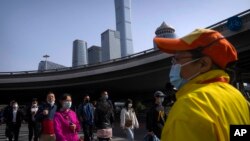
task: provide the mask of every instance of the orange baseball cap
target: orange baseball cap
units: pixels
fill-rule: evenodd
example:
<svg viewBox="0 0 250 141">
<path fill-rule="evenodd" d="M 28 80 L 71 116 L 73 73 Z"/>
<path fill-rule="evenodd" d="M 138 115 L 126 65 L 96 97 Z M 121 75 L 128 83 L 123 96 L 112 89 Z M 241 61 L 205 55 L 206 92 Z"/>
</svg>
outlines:
<svg viewBox="0 0 250 141">
<path fill-rule="evenodd" d="M 218 32 L 214 30 L 206 29 L 197 29 L 195 30 L 189 34 L 183 37 L 178 39 L 172 38 L 164 38 L 156 37 L 155 36 L 154 41 L 157 45 L 157 46 L 161 51 L 172 54 L 176 53 L 178 51 L 185 51 L 197 49 L 202 49 L 201 52 L 205 55 L 210 57 L 213 61 L 216 64 L 222 68 L 225 69 L 228 63 L 238 60 L 237 56 L 237 52 L 234 46 Z"/>
</svg>

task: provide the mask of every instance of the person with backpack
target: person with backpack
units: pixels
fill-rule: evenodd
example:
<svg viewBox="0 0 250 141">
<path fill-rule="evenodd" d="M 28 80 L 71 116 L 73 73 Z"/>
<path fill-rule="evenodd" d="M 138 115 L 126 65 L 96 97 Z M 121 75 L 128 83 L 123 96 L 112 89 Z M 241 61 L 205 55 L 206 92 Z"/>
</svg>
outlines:
<svg viewBox="0 0 250 141">
<path fill-rule="evenodd" d="M 89 141 L 93 140 L 93 134 L 94 118 L 94 107 L 90 101 L 90 97 L 89 95 L 85 95 L 83 101 L 84 102 L 80 104 L 78 110 L 78 114 L 80 122 L 81 122 L 84 135 L 84 141 Z"/>
</svg>

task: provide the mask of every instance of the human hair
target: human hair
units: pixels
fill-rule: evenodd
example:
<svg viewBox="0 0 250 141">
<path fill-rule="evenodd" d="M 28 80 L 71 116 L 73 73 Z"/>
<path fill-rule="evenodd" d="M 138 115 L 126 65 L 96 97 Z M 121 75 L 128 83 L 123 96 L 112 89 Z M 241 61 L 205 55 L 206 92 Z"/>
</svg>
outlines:
<svg viewBox="0 0 250 141">
<path fill-rule="evenodd" d="M 130 99 L 127 99 L 124 106 L 125 106 L 125 107 L 128 111 L 128 104 L 132 104 L 134 102 Z"/>
<path fill-rule="evenodd" d="M 61 101 L 62 100 L 66 100 L 68 96 L 70 97 L 72 96 L 68 93 L 64 93 L 60 98 L 59 100 Z"/>
<path fill-rule="evenodd" d="M 38 99 L 36 98 L 32 98 L 32 102 L 38 102 Z"/>
<path fill-rule="evenodd" d="M 237 85 L 235 84 L 238 78 L 237 79 L 237 75 L 239 77 L 241 76 L 237 74 L 239 74 L 239 67 L 237 65 L 237 61 L 233 61 L 235 62 L 230 62 L 227 64 L 225 69 L 223 69 L 230 77 L 230 84 L 235 85 L 233 86 Z M 192 57 L 192 59 L 202 58 L 201 57 L 205 55 L 202 53 L 202 49 L 204 48 L 199 48 L 189 51 L 191 53 Z M 219 65 L 215 64 L 213 60 L 212 59 L 213 64 L 212 69 L 221 69 L 223 68 L 219 67 Z"/>
<path fill-rule="evenodd" d="M 68 93 L 64 93 L 64 94 L 60 96 L 59 100 L 59 104 L 57 110 L 58 112 L 62 107 L 61 101 L 66 100 L 68 98 L 66 97 L 71 97 L 72 98 L 70 94 Z"/>
<path fill-rule="evenodd" d="M 196 59 L 201 58 L 204 56 L 207 56 L 202 53 L 202 52 L 204 48 L 202 47 L 199 48 L 198 48 L 188 51 L 191 53 L 192 57 L 192 59 Z M 212 69 L 223 69 L 221 68 L 216 64 L 214 62 L 211 57 L 212 63 L 213 61 Z"/>
</svg>

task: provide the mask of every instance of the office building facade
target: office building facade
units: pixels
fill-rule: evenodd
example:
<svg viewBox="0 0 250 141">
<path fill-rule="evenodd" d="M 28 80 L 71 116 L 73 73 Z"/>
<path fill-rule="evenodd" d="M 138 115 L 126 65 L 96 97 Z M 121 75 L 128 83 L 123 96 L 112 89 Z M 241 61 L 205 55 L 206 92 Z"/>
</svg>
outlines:
<svg viewBox="0 0 250 141">
<path fill-rule="evenodd" d="M 133 42 L 132 38 L 131 21 L 131 0 L 114 0 L 115 4 L 116 23 L 116 30 L 120 32 L 120 36 L 121 40 L 120 39 L 121 45 L 121 55 L 122 57 L 133 54 Z"/>
<path fill-rule="evenodd" d="M 102 62 L 101 61 L 101 47 L 97 46 L 93 46 L 95 45 L 91 46 L 92 47 L 88 48 L 88 64 L 94 64 Z"/>
<path fill-rule="evenodd" d="M 101 52 L 102 56 L 101 54 L 102 58 L 102 61 L 107 61 L 113 59 L 122 57 L 121 56 L 121 50 L 120 39 L 120 35 L 119 31 L 116 31 L 108 29 L 109 30 L 107 30 L 101 34 L 101 46 L 102 50 Z"/>
<path fill-rule="evenodd" d="M 80 40 L 76 40 L 73 42 L 73 46 L 72 61 L 72 67 L 75 67 L 88 64 L 88 60 L 87 47 L 87 42 Z"/>
<path fill-rule="evenodd" d="M 38 72 L 41 72 L 46 70 L 61 69 L 67 67 L 53 62 L 49 61 L 45 60 L 47 61 L 40 61 L 38 68 Z"/>
</svg>

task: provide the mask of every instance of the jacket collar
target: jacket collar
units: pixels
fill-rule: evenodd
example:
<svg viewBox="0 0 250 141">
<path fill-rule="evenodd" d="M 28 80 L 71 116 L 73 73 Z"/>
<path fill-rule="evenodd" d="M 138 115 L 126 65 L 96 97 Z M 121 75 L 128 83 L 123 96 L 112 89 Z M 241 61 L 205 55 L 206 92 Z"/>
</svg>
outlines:
<svg viewBox="0 0 250 141">
<path fill-rule="evenodd" d="M 186 94 L 195 89 L 193 88 L 197 88 L 202 87 L 209 84 L 209 83 L 220 82 L 229 83 L 230 79 L 229 75 L 223 70 L 211 70 L 207 72 L 199 75 L 193 79 L 187 82 L 182 88 L 177 91 L 176 96 L 177 99 Z"/>
</svg>

